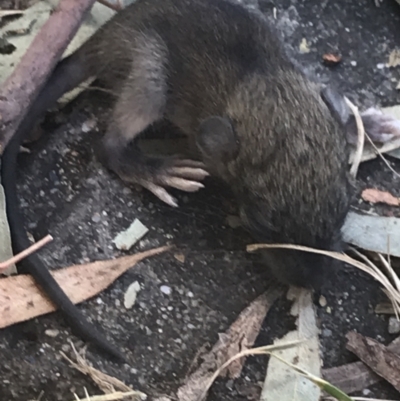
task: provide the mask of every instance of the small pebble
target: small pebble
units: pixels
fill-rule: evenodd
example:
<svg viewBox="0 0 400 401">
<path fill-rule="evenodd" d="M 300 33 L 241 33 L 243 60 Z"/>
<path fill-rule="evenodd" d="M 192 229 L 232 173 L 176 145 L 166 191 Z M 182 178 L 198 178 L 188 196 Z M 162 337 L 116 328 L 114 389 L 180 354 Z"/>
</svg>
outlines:
<svg viewBox="0 0 400 401">
<path fill-rule="evenodd" d="M 61 347 L 62 351 L 66 353 L 70 351 L 71 350 L 71 346 L 68 344 L 63 344 Z"/>
<path fill-rule="evenodd" d="M 59 330 L 51 329 L 47 329 L 49 330 L 45 330 L 45 334 L 50 337 L 54 338 L 59 335 Z"/>
<path fill-rule="evenodd" d="M 189 291 L 187 294 L 187 295 L 189 298 L 193 298 L 194 295 L 193 292 Z"/>
<path fill-rule="evenodd" d="M 95 223 L 96 223 L 100 222 L 101 218 L 100 214 L 99 213 L 95 213 L 92 217 L 92 221 Z"/>
<path fill-rule="evenodd" d="M 172 291 L 172 290 L 169 286 L 163 285 L 160 288 L 161 292 L 167 295 L 170 295 Z"/>
<path fill-rule="evenodd" d="M 351 66 L 356 67 L 357 66 L 357 62 L 356 61 L 352 61 L 350 62 Z"/>
<path fill-rule="evenodd" d="M 322 332 L 322 336 L 325 337 L 331 337 L 332 335 L 332 330 L 328 329 L 323 329 Z"/>
<path fill-rule="evenodd" d="M 327 301 L 326 299 L 322 294 L 319 299 L 319 303 L 321 307 L 326 307 L 327 305 Z"/>
<path fill-rule="evenodd" d="M 381 63 L 377 64 L 377 66 L 378 69 L 382 69 L 386 66 L 385 65 L 384 63 Z"/>
<path fill-rule="evenodd" d="M 396 334 L 400 333 L 400 323 L 397 319 L 397 318 L 393 316 L 389 318 L 389 323 L 388 332 L 391 334 Z"/>
</svg>

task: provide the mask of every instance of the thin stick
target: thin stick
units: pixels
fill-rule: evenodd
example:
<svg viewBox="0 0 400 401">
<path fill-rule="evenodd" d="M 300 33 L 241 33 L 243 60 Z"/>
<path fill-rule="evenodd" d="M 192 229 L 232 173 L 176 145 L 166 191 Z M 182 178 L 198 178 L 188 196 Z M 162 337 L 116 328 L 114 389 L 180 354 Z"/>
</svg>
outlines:
<svg viewBox="0 0 400 401">
<path fill-rule="evenodd" d="M 42 27 L 12 73 L 5 81 L 0 89 L 0 115 L 1 119 L 0 132 L 0 154 L 2 154 L 7 144 L 26 115 L 32 103 L 43 86 L 80 26 L 83 19 L 89 12 L 95 0 L 61 0 L 52 14 Z"/>
<path fill-rule="evenodd" d="M 361 162 L 364 146 L 365 136 L 365 131 L 363 123 L 357 107 L 345 96 L 345 100 L 354 115 L 356 123 L 357 129 L 357 147 L 352 166 L 351 165 L 350 174 L 354 177 L 356 177 L 358 170 L 359 166 Z"/>
<path fill-rule="evenodd" d="M 0 273 L 11 265 L 20 261 L 31 254 L 35 252 L 42 247 L 53 240 L 53 237 L 50 235 L 48 235 L 42 239 L 23 251 L 4 262 L 0 263 Z"/>
</svg>

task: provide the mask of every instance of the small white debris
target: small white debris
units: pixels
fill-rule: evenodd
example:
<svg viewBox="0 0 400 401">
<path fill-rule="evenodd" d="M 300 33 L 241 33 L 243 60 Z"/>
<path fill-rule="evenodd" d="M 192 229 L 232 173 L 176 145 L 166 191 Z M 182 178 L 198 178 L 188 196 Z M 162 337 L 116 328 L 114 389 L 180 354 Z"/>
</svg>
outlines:
<svg viewBox="0 0 400 401">
<path fill-rule="evenodd" d="M 380 63 L 378 64 L 377 65 L 377 69 L 384 69 L 385 68 L 385 64 L 384 63 Z"/>
<path fill-rule="evenodd" d="M 321 307 L 326 307 L 327 305 L 327 301 L 326 299 L 322 294 L 319 299 L 319 303 Z"/>
<path fill-rule="evenodd" d="M 169 286 L 163 285 L 160 288 L 161 292 L 167 295 L 170 295 L 172 291 L 172 290 Z"/>
<path fill-rule="evenodd" d="M 45 329 L 45 334 L 50 337 L 54 338 L 59 335 L 59 330 L 53 329 L 47 329 L 46 331 Z"/>
<path fill-rule="evenodd" d="M 357 65 L 357 61 L 350 61 L 351 66 L 356 67 Z"/>
<path fill-rule="evenodd" d="M 142 224 L 138 219 L 135 219 L 128 229 L 119 233 L 114 239 L 113 241 L 118 249 L 127 251 L 137 242 L 149 231 L 147 227 Z"/>
<path fill-rule="evenodd" d="M 309 44 L 308 44 L 306 39 L 304 37 L 301 42 L 299 47 L 300 53 L 305 54 L 310 52 L 310 49 Z"/>
<path fill-rule="evenodd" d="M 194 295 L 193 292 L 189 291 L 187 294 L 187 295 L 189 298 L 193 298 Z"/>
<path fill-rule="evenodd" d="M 393 316 L 389 318 L 389 323 L 388 332 L 391 334 L 396 334 L 400 333 L 400 321 L 395 317 Z"/>
<path fill-rule="evenodd" d="M 137 295 L 141 288 L 139 283 L 137 282 L 139 281 L 134 281 L 128 288 L 124 296 L 124 305 L 126 309 L 131 309 L 135 303 L 136 301 Z"/>
</svg>

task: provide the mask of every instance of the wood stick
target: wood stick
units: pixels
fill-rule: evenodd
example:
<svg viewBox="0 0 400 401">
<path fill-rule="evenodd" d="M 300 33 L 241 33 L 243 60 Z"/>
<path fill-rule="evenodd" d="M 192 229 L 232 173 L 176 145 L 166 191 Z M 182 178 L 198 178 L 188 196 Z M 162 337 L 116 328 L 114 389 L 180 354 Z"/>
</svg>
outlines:
<svg viewBox="0 0 400 401">
<path fill-rule="evenodd" d="M 0 154 L 2 154 L 7 144 L 15 132 L 30 106 L 69 44 L 79 27 L 83 19 L 89 11 L 96 0 L 61 0 L 58 6 L 36 36 L 31 45 L 13 72 L 6 81 L 0 91 Z"/>
<path fill-rule="evenodd" d="M 12 264 L 17 263 L 26 257 L 35 252 L 42 247 L 53 240 L 53 238 L 51 235 L 47 235 L 47 236 L 43 238 L 39 241 L 35 243 L 31 246 L 18 254 L 9 259 L 5 261 L 0 263 L 0 273 L 4 270 L 5 270 L 12 265 Z"/>
</svg>

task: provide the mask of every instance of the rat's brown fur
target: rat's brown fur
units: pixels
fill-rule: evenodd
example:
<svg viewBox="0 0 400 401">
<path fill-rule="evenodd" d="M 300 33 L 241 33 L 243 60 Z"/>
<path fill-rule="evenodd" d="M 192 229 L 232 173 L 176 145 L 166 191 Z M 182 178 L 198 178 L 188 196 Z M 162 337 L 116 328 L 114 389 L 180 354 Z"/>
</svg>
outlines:
<svg viewBox="0 0 400 401">
<path fill-rule="evenodd" d="M 63 94 L 90 76 L 95 76 L 117 95 L 112 118 L 103 142 L 104 162 L 123 179 L 143 185 L 168 204 L 176 205 L 176 201 L 166 191 L 167 186 L 193 192 L 202 187 L 201 180 L 209 173 L 224 180 L 229 184 L 237 198 L 244 224 L 259 242 L 286 242 L 330 250 L 341 250 L 340 230 L 349 208 L 352 190 L 347 172 L 348 153 L 344 126 L 348 120 L 341 96 L 322 96 L 319 87 L 308 79 L 287 57 L 277 37 L 261 15 L 227 0 L 139 0 L 118 14 L 71 56 L 60 62 L 49 81 L 39 96 L 25 123 L 35 120 Z M 143 130 L 160 119 L 170 120 L 197 143 L 204 164 L 190 160 L 153 158 L 143 154 L 137 146 L 132 154 L 127 147 Z M 285 250 L 272 250 L 265 253 L 267 262 L 281 281 L 300 286 L 319 286 L 332 260 L 317 255 Z"/>
</svg>

